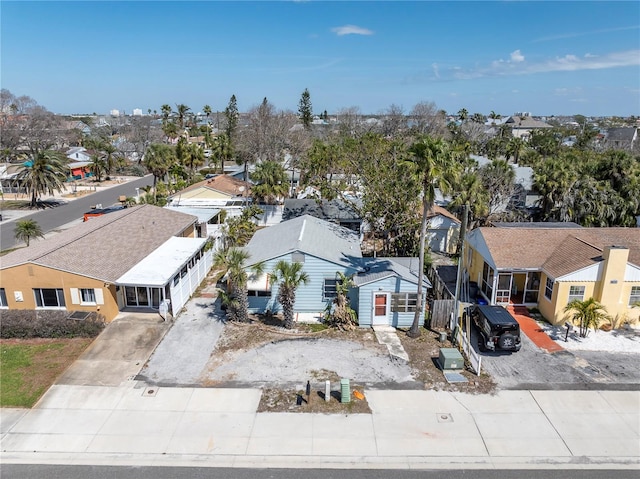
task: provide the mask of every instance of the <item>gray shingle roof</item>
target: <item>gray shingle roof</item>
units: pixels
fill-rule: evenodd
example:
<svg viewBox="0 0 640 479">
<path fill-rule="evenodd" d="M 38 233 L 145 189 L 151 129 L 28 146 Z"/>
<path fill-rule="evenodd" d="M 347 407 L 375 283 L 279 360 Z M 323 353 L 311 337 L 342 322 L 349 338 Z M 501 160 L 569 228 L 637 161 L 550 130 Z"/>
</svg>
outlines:
<svg viewBox="0 0 640 479">
<path fill-rule="evenodd" d="M 397 258 L 387 257 L 382 258 L 368 259 L 364 265 L 364 271 L 354 276 L 354 283 L 357 287 L 389 277 L 394 276 L 399 277 L 414 284 L 418 285 L 418 258 L 400 257 Z M 431 285 L 426 277 L 423 277 L 423 285 L 430 289 Z"/>
<path fill-rule="evenodd" d="M 307 214 L 321 219 L 332 220 L 353 221 L 361 219 L 360 216 L 351 205 L 339 200 L 322 200 L 318 201 L 313 199 L 287 199 L 284 201 L 283 214 L 283 219 L 287 220 Z M 358 199 L 356 203 L 362 203 Z"/>
<path fill-rule="evenodd" d="M 0 258 L 0 269 L 28 263 L 40 265 L 106 281 L 113 282 L 171 237 L 179 235 L 196 221 L 196 217 L 150 205 L 140 205 L 98 217 L 62 232 L 48 239 L 32 242 L 29 247 L 19 249 Z"/>
<path fill-rule="evenodd" d="M 340 226 L 308 215 L 304 215 L 257 231 L 244 249 L 251 255 L 247 263 L 251 265 L 284 255 L 294 251 L 299 251 L 338 264 L 353 266 L 361 260 L 362 256 L 358 235 L 349 229 Z"/>
</svg>

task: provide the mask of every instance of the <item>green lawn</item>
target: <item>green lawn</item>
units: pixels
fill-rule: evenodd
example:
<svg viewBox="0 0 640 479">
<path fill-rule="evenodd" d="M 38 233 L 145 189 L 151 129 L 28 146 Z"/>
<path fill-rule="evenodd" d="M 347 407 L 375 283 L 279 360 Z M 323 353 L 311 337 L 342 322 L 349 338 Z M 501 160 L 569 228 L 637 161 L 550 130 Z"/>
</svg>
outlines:
<svg viewBox="0 0 640 479">
<path fill-rule="evenodd" d="M 80 338 L 79 339 L 29 340 L 0 341 L 0 407 L 32 407 L 49 387 L 54 383 L 56 379 L 84 350 L 93 339 Z"/>
</svg>

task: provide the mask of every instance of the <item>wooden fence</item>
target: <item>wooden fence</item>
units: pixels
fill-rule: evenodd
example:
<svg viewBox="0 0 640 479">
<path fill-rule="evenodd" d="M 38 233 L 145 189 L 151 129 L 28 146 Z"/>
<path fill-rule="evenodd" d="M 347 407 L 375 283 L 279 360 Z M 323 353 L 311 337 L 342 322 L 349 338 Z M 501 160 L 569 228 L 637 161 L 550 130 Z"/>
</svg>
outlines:
<svg viewBox="0 0 640 479">
<path fill-rule="evenodd" d="M 455 301 L 452 299 L 436 299 L 432 301 L 430 309 L 430 329 L 446 329 L 449 325 L 450 319 L 455 307 Z"/>
</svg>

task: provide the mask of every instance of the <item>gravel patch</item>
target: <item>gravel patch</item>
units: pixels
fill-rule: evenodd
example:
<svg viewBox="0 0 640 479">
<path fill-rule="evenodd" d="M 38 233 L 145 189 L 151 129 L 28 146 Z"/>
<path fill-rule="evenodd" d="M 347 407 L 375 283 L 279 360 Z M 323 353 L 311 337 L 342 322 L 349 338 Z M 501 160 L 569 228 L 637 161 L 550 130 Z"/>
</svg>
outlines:
<svg viewBox="0 0 640 479">
<path fill-rule="evenodd" d="M 202 379 L 206 382 L 233 381 L 260 384 L 305 383 L 307 379 L 346 378 L 361 383 L 379 383 L 390 382 L 401 383 L 414 381 L 409 365 L 403 362 L 392 360 L 388 353 L 366 347 L 359 342 L 317 338 L 310 339 L 302 338 L 295 338 L 270 343 L 251 350 L 227 353 L 224 357 L 213 358 L 208 371 Z"/>
<path fill-rule="evenodd" d="M 216 306 L 212 298 L 195 298 L 187 303 L 186 310 L 180 314 L 137 378 L 150 384 L 165 385 L 176 385 L 189 386 L 198 384 L 198 380 L 206 366 L 224 328 L 224 314 Z"/>
</svg>

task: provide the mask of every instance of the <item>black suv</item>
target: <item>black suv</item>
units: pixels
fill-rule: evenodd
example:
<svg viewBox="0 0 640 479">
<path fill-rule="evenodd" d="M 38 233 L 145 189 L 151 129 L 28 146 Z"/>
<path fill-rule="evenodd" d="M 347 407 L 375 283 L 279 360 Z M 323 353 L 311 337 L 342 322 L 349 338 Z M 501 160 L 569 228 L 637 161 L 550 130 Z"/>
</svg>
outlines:
<svg viewBox="0 0 640 479">
<path fill-rule="evenodd" d="M 479 345 L 481 351 L 501 349 L 502 350 L 519 351 L 521 347 L 520 328 L 518 323 L 515 319 L 506 309 L 501 306 L 481 305 L 475 305 L 471 312 L 471 316 L 480 333 Z"/>
</svg>

